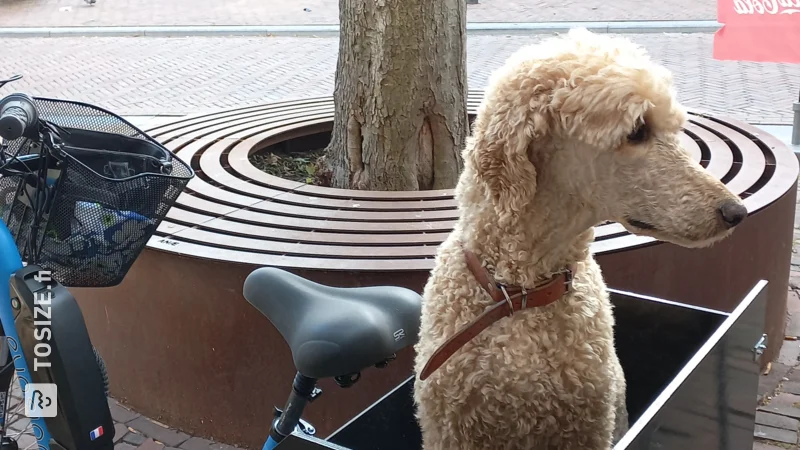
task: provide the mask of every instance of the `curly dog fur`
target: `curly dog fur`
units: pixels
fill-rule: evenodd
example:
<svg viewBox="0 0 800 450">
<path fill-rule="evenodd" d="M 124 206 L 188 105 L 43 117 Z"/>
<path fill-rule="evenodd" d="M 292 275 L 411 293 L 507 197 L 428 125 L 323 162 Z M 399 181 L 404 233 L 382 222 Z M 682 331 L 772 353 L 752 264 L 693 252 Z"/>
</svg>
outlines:
<svg viewBox="0 0 800 450">
<path fill-rule="evenodd" d="M 607 220 L 617 221 L 630 231 L 689 247 L 709 245 L 728 235 L 733 228 L 721 215 L 721 204 L 743 209 L 741 201 L 688 156 L 678 138 L 687 115 L 676 99 L 669 71 L 651 61 L 645 51 L 627 40 L 576 29 L 566 35 L 518 50 L 491 78 L 463 155 L 465 167 L 456 190 L 461 216 L 453 232 L 438 250 L 435 267 L 426 285 L 415 369 L 418 374 L 437 347 L 494 303 L 469 272 L 460 245 L 473 251 L 498 282 L 531 288 L 573 262 L 577 268 L 572 290 L 556 303 L 503 318 L 465 345 L 428 379 L 416 381 L 414 394 L 425 450 L 522 449 L 606 450 L 626 430 L 625 379 L 614 348 L 612 309 L 599 266 L 590 253 L 594 225 Z"/>
</svg>

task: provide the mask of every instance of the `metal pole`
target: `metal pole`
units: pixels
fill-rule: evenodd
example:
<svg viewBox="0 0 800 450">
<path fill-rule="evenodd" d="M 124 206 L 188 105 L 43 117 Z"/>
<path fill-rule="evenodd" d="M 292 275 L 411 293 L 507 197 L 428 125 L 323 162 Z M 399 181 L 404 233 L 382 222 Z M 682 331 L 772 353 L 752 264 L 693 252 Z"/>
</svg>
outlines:
<svg viewBox="0 0 800 450">
<path fill-rule="evenodd" d="M 793 127 L 791 145 L 800 145 L 800 93 L 798 96 L 798 101 L 793 104 L 793 110 L 794 114 L 793 123 Z"/>
</svg>

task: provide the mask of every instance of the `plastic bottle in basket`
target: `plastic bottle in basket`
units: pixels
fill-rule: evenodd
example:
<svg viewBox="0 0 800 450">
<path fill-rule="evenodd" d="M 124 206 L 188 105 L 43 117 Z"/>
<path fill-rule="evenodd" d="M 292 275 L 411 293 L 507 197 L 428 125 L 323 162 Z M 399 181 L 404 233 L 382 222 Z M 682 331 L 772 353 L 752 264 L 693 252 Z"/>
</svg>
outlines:
<svg viewBox="0 0 800 450">
<path fill-rule="evenodd" d="M 60 265 L 71 266 L 74 270 L 89 271 L 98 275 L 106 275 L 110 277 L 119 272 L 122 267 L 128 264 L 140 248 L 141 239 L 146 239 L 152 234 L 153 220 L 134 212 L 109 209 L 97 203 L 77 202 L 69 236 L 61 241 L 55 241 L 55 237 L 47 237 L 54 240 L 44 246 L 43 251 L 47 252 L 46 256 L 49 261 Z"/>
</svg>

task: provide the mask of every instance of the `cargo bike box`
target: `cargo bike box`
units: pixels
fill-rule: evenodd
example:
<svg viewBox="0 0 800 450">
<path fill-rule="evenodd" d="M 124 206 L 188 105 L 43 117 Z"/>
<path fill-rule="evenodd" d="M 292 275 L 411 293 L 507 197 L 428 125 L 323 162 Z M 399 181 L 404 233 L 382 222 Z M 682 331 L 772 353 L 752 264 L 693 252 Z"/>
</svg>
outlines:
<svg viewBox="0 0 800 450">
<path fill-rule="evenodd" d="M 627 403 L 630 419 L 630 431 L 615 445 L 614 450 L 684 450 L 703 449 L 752 450 L 760 356 L 767 344 L 764 329 L 767 281 L 759 281 L 731 314 L 611 289 L 616 320 L 615 336 L 618 352 L 627 380 Z M 279 450 L 410 450 L 422 448 L 420 432 L 414 417 L 412 394 L 414 377 L 405 381 L 324 440 L 295 432 L 277 446 Z"/>
</svg>

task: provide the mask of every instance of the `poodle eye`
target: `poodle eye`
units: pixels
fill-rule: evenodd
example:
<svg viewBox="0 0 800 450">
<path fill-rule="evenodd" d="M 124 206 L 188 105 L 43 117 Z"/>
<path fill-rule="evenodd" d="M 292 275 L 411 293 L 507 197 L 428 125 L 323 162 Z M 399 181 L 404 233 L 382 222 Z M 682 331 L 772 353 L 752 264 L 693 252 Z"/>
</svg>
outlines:
<svg viewBox="0 0 800 450">
<path fill-rule="evenodd" d="M 648 135 L 648 130 L 646 124 L 639 124 L 633 132 L 627 136 L 628 142 L 635 144 L 641 143 L 647 139 Z"/>
</svg>

